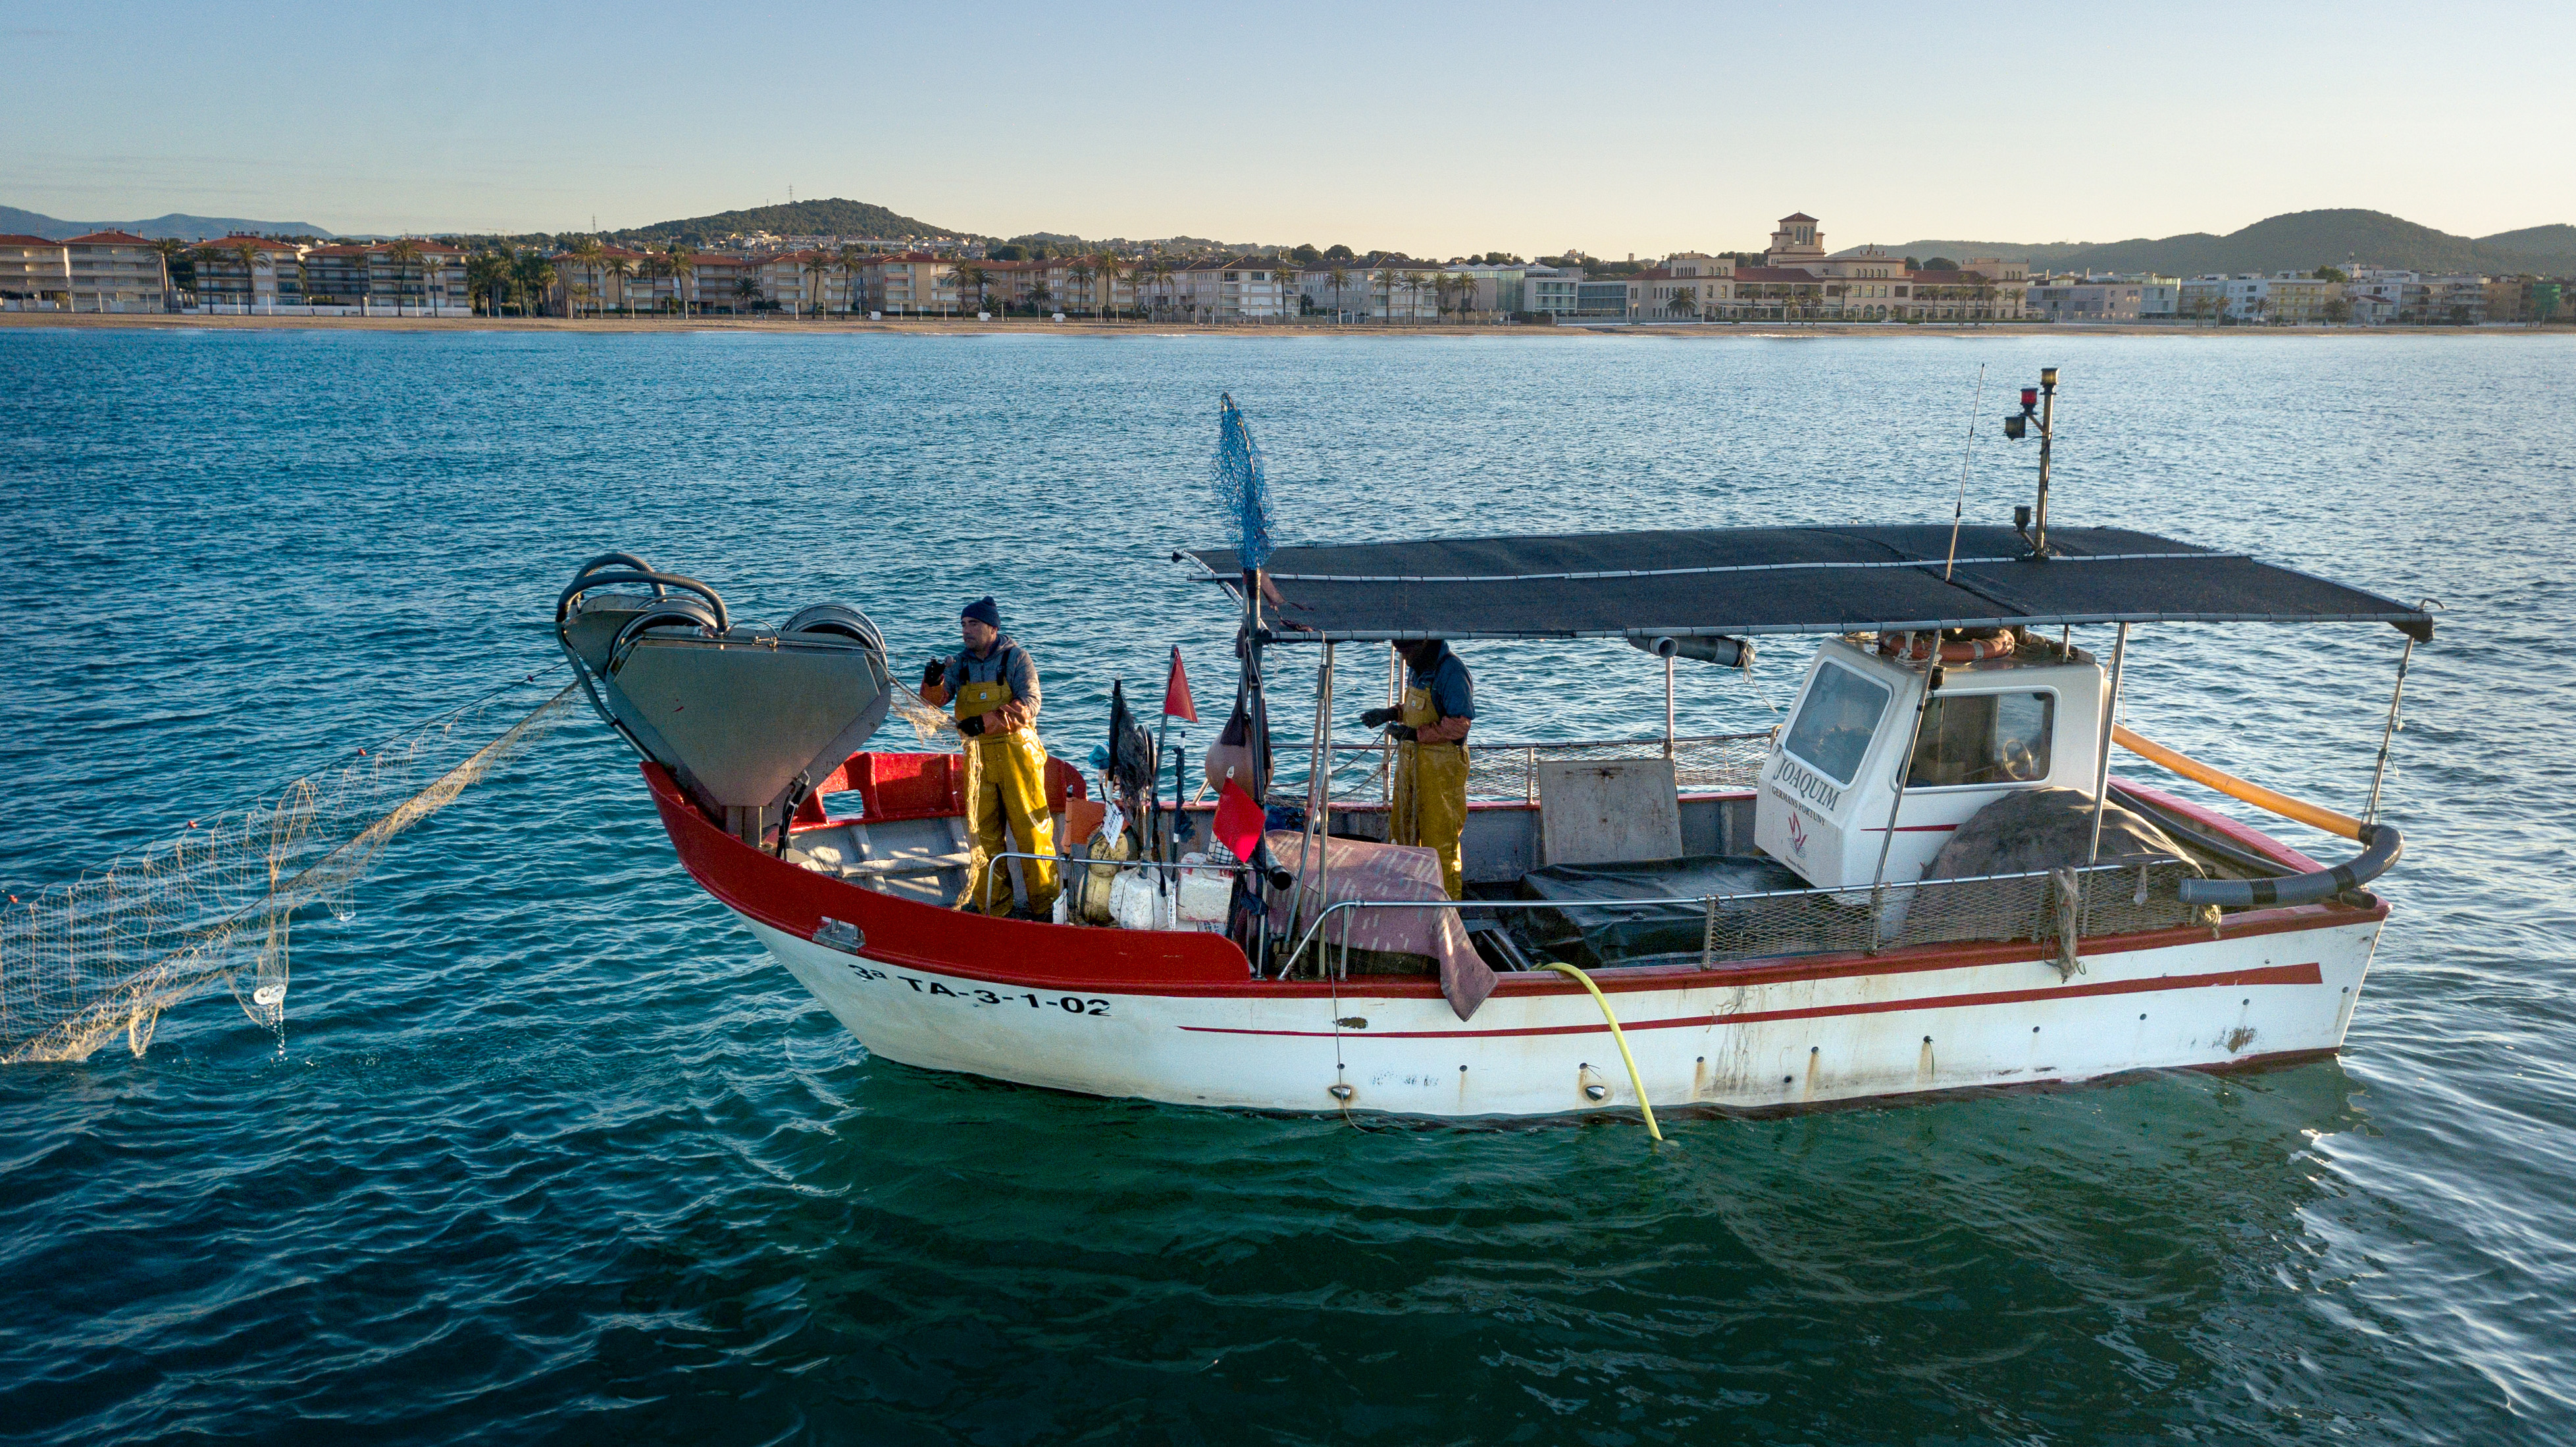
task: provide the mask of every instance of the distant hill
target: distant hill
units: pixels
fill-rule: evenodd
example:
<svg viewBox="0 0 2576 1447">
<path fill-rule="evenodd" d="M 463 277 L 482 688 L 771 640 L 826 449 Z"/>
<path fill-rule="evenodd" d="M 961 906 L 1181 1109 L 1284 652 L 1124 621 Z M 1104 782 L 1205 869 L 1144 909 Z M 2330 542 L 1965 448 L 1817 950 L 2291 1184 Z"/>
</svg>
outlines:
<svg viewBox="0 0 2576 1447">
<path fill-rule="evenodd" d="M 2150 271 L 2179 276 L 2341 266 L 2350 261 L 2424 271 L 2576 274 L 2576 226 L 2549 225 L 2475 239 L 2446 233 L 2384 213 L 2358 209 L 2332 209 L 2278 215 L 2224 236 L 2199 233 L 2105 243 L 2014 243 L 1919 239 L 1894 250 L 1923 259 L 1935 254 L 1961 260 L 1977 255 L 2023 259 L 2055 269 L 2112 272 Z"/>
<path fill-rule="evenodd" d="M 704 245 L 737 234 L 765 232 L 781 235 L 826 235 L 900 237 L 965 237 L 972 234 L 936 226 L 874 204 L 833 198 L 734 210 L 707 216 L 654 223 L 611 233 L 611 240 L 664 243 L 675 240 Z"/>
<path fill-rule="evenodd" d="M 32 235 L 55 241 L 102 230 L 121 230 L 149 238 L 171 237 L 190 242 L 237 234 L 332 237 L 336 234 L 307 222 L 288 222 L 172 213 L 146 220 L 85 222 L 62 220 L 19 208 L 0 206 L 0 232 Z"/>
</svg>

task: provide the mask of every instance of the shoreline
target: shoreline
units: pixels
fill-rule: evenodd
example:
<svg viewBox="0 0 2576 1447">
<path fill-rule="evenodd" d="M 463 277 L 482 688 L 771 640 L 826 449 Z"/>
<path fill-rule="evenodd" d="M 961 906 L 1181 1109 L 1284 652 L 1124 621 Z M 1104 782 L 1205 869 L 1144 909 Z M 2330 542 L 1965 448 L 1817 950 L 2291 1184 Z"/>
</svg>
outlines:
<svg viewBox="0 0 2576 1447">
<path fill-rule="evenodd" d="M 1807 337 L 2005 336 L 2232 337 L 2283 336 L 2531 336 L 2576 334 L 2576 327 L 2536 325 L 2468 326 L 2287 326 L 2231 327 L 2123 322 L 1860 323 L 1846 322 L 1720 322 L 1706 323 L 1571 321 L 1550 325 L 1253 323 L 1221 325 L 1166 322 L 922 319 L 884 321 L 739 317 L 498 318 L 199 316 L 181 314 L 0 312 L 0 328 L 370 331 L 432 332 L 457 331 L 579 334 L 735 333 L 753 335 L 1089 336 L 1328 337 L 1534 337 L 1641 336 L 1707 339 L 1793 339 Z"/>
</svg>

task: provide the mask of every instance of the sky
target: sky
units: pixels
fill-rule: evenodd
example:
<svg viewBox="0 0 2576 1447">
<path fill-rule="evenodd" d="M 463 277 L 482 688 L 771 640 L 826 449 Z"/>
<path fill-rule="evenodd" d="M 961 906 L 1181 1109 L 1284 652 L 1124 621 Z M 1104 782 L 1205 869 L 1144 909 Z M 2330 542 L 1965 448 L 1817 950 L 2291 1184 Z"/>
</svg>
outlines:
<svg viewBox="0 0 2576 1447">
<path fill-rule="evenodd" d="M 1915 240 L 2092 241 L 2235 229 L 2283 211 L 2363 206 L 2468 236 L 2576 220 L 2576 174 L 2563 145 L 2576 126 L 2576 4 L 1962 7 L 1924 5 L 1280 6 L 839 3 L 558 5 L 0 0 L 0 55 L 7 56 L 0 202 L 71 220 L 137 219 L 175 211 L 316 224 L 340 232 L 557 231 L 630 226 L 788 199 L 846 196 L 961 231 L 1388 247 L 1423 255 L 1759 249 L 1777 217 L 1799 209 L 1823 218 L 1828 247 Z"/>
</svg>

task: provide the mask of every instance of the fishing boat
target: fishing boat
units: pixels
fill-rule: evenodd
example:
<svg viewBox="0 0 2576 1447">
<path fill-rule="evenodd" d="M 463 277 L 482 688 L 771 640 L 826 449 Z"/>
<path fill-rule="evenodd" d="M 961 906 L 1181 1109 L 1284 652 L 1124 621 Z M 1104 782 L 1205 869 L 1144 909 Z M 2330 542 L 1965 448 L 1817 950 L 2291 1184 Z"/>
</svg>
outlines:
<svg viewBox="0 0 2576 1447">
<path fill-rule="evenodd" d="M 2181 1068 L 2237 1068 L 2328 1056 L 2342 1043 L 2390 907 L 2365 887 L 2400 857 L 2399 833 L 2377 818 L 2378 772 L 2358 816 L 2296 800 L 2150 742 L 2117 724 L 2133 629 L 2160 624 L 2392 625 L 2405 635 L 2378 761 L 2384 771 L 2408 658 L 2434 627 L 2427 610 L 2240 554 L 2117 527 L 2048 528 L 2042 411 L 2042 491 L 2011 525 L 1771 527 L 1443 539 L 1275 548 L 1252 526 L 1232 546 L 1174 553 L 1235 628 L 1249 769 L 1204 799 L 1170 787 L 1156 745 L 1144 791 L 1114 757 L 1135 726 L 1121 718 L 1097 775 L 1051 760 L 1047 778 L 1069 904 L 1053 919 L 988 916 L 956 907 L 986 870 L 1023 874 L 1028 857 L 974 846 L 961 753 L 861 748 L 901 697 L 877 629 L 854 609 L 822 604 L 771 630 L 735 625 L 712 587 L 619 553 L 586 564 L 557 601 L 558 638 L 600 715 L 629 742 L 680 861 L 873 1055 L 912 1066 L 1096 1095 L 1215 1107 L 1471 1118 L 1686 1109 L 1754 1111 Z M 1424 852 L 1392 845 L 1388 741 L 1333 738 L 1335 708 L 1393 687 L 1384 649 L 1429 636 L 1455 641 L 1593 639 L 1665 675 L 1662 731 L 1608 743 L 1474 743 L 1463 900 L 1449 900 Z M 1757 735 L 1681 734 L 1671 704 L 1677 667 L 1749 667 L 1760 638 L 1819 639 L 1781 728 Z M 2331 864 L 2175 791 L 2111 776 L 2116 749 L 2351 842 L 2354 856 Z M 1267 675 L 1304 650 L 1316 673 L 1302 784 L 1276 777 Z M 1131 849 L 1084 848 L 1100 795 L 1131 820 Z M 1229 801 L 1260 806 L 1249 841 L 1219 825 Z M 1109 924 L 1094 905 L 1100 882 L 1123 896 Z"/>
</svg>

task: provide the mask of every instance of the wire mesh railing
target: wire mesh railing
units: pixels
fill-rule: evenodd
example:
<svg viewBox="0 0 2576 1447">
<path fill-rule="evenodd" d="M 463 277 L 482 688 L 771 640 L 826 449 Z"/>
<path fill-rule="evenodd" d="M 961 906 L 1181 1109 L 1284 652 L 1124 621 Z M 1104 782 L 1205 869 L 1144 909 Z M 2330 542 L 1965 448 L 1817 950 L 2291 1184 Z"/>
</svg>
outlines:
<svg viewBox="0 0 2576 1447">
<path fill-rule="evenodd" d="M 1522 941 L 1548 955 L 1583 954 L 1597 967 L 1671 963 L 1693 957 L 1705 969 L 1765 959 L 1840 953 L 1862 954 L 1944 943 L 2045 943 L 2062 976 L 2082 970 L 2083 942 L 2216 921 L 2216 909 L 2184 904 L 2178 894 L 2180 881 L 2201 875 L 2188 863 L 2166 859 L 2026 873 L 1898 883 L 1844 890 L 1814 889 L 1703 896 L 1427 901 L 1338 900 L 1315 918 L 1284 957 L 1331 959 L 1336 925 L 1364 909 L 1455 909 L 1463 914 L 1518 918 Z"/>
<path fill-rule="evenodd" d="M 1540 764 L 1557 762 L 1659 758 L 1665 756 L 1665 740 L 1659 738 L 1607 740 L 1469 742 L 1468 795 L 1475 800 L 1538 803 Z M 1753 788 L 1775 735 L 1770 731 L 1678 737 L 1671 744 L 1677 786 L 1687 792 Z M 1396 745 L 1376 740 L 1332 744 L 1335 805 L 1381 803 L 1388 792 L 1388 772 Z M 1303 771 L 1290 762 L 1303 763 L 1312 753 L 1312 745 L 1282 741 L 1277 747 L 1283 767 L 1277 790 L 1304 795 Z"/>
</svg>

